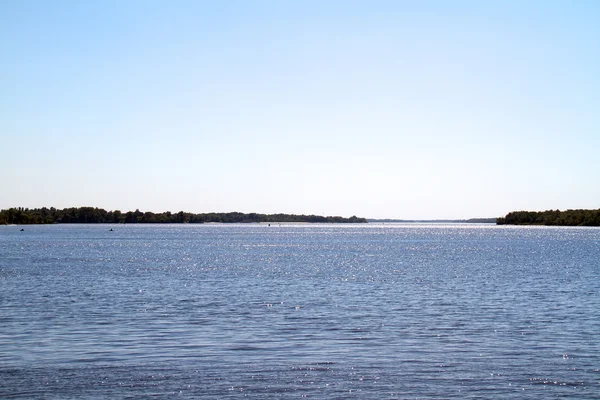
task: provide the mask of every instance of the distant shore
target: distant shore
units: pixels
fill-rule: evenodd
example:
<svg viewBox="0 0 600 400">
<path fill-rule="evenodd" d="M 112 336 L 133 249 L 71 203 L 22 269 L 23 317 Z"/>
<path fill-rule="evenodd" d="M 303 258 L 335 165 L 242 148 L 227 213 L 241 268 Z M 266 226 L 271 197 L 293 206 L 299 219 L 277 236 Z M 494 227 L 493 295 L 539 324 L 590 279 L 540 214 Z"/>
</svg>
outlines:
<svg viewBox="0 0 600 400">
<path fill-rule="evenodd" d="M 470 219 L 444 219 L 422 220 L 415 220 L 393 219 L 367 219 L 368 222 L 373 223 L 491 223 L 489 224 L 496 223 L 496 218 L 474 218 Z"/>
<path fill-rule="evenodd" d="M 499 225 L 534 225 L 557 226 L 600 226 L 600 209 L 581 209 L 561 211 L 557 209 L 538 212 L 530 211 L 516 211 L 508 213 L 505 217 L 497 218 L 496 223 Z"/>
<path fill-rule="evenodd" d="M 169 211 L 160 213 L 144 212 L 139 210 L 123 212 L 116 210 L 109 211 L 95 207 L 78 207 L 59 209 L 53 207 L 32 209 L 19 207 L 0 210 L 0 224 L 49 224 L 72 223 L 366 223 L 367 219 L 354 216 L 347 218 L 339 216 L 327 216 L 296 214 L 267 214 L 234 212 L 222 213 L 205 213 L 198 214 L 181 211 L 173 214 Z"/>
</svg>

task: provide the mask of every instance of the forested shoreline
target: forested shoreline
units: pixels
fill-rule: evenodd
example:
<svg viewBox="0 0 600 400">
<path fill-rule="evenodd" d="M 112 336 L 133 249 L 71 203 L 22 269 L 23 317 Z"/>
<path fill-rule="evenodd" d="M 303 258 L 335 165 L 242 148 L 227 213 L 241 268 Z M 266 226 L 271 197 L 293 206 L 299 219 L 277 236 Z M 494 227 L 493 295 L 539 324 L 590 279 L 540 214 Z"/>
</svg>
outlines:
<svg viewBox="0 0 600 400">
<path fill-rule="evenodd" d="M 108 211 L 97 207 L 78 207 L 59 209 L 46 207 L 33 209 L 19 207 L 0 210 L 0 224 L 45 224 L 68 223 L 233 223 L 284 222 L 335 223 L 366 223 L 367 219 L 354 216 L 347 218 L 336 216 L 301 215 L 291 214 L 266 214 L 233 212 L 223 213 L 205 213 L 197 214 L 181 211 L 176 213 L 166 212 L 159 213 L 143 212 L 139 210 L 123 212 L 119 210 Z"/>
<path fill-rule="evenodd" d="M 32 209 L 20 207 L 0 210 L 0 225 L 7 224 L 49 224 L 72 223 L 250 223 L 267 222 L 271 223 L 282 222 L 311 223 L 366 223 L 367 219 L 354 216 L 350 217 L 288 214 L 268 214 L 231 212 L 223 213 L 193 213 L 181 211 L 174 213 L 169 211 L 158 213 L 138 210 L 123 212 L 119 210 L 107 210 L 95 207 L 75 207 L 60 209 L 43 207 Z M 566 211 L 550 210 L 537 212 L 533 211 L 514 211 L 496 219 L 496 225 L 535 225 L 558 226 L 600 226 L 600 209 L 594 210 L 579 209 Z"/>
<path fill-rule="evenodd" d="M 505 217 L 501 217 L 496 220 L 497 225 L 535 225 L 558 226 L 600 226 L 600 209 L 594 210 L 579 209 L 575 210 L 568 210 L 564 211 L 556 210 L 550 210 L 538 212 L 528 211 L 516 211 L 508 213 Z"/>
</svg>

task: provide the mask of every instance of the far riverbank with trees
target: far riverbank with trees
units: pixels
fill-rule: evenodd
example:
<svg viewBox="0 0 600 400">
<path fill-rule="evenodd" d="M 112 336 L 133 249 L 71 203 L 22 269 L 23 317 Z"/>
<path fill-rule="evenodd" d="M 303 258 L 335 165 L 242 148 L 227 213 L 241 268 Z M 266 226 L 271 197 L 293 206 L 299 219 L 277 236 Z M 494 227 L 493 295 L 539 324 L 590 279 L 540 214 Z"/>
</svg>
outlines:
<svg viewBox="0 0 600 400">
<path fill-rule="evenodd" d="M 505 217 L 497 218 L 496 223 L 499 225 L 535 225 L 558 226 L 600 226 L 600 209 L 594 210 L 579 209 L 575 210 L 568 210 L 564 211 L 556 210 L 550 210 L 538 212 L 528 211 L 516 211 L 508 213 Z"/>
<path fill-rule="evenodd" d="M 182 211 L 175 213 L 169 211 L 160 213 L 148 212 L 143 212 L 139 210 L 123 212 L 119 210 L 108 211 L 104 209 L 95 207 L 77 207 L 61 209 L 43 207 L 32 209 L 19 207 L 0 210 L 0 224 L 45 224 L 68 223 L 244 223 L 275 222 L 336 223 L 366 223 L 367 219 L 354 216 L 347 218 L 339 216 L 329 216 L 286 214 L 267 214 L 234 212 L 222 213 L 203 213 L 197 214 Z"/>
</svg>

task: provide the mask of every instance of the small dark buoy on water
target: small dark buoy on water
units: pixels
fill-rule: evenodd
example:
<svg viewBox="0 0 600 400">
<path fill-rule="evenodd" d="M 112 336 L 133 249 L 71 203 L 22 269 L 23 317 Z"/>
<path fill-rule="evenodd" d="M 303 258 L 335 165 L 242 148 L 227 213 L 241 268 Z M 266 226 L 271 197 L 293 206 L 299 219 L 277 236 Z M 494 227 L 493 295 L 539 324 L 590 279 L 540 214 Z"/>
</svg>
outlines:
<svg viewBox="0 0 600 400">
<path fill-rule="evenodd" d="M 267 225 L 270 227 L 270 224 Z"/>
<path fill-rule="evenodd" d="M 112 227 L 109 231 L 113 231 Z"/>
<path fill-rule="evenodd" d="M 22 229 L 21 227 L 20 231 L 24 231 L 23 227 Z"/>
</svg>

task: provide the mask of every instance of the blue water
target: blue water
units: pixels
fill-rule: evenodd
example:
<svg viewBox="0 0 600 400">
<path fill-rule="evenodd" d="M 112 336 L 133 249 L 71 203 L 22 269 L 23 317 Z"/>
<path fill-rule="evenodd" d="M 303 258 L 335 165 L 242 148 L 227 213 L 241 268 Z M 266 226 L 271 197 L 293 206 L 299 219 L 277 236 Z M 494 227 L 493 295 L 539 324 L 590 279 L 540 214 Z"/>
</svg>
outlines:
<svg viewBox="0 0 600 400">
<path fill-rule="evenodd" d="M 271 225 L 68 225 L 0 227 L 0 398 L 80 399 L 145 398 L 235 398 L 486 399 L 600 399 L 600 228 L 497 227 L 492 225 Z"/>
</svg>

